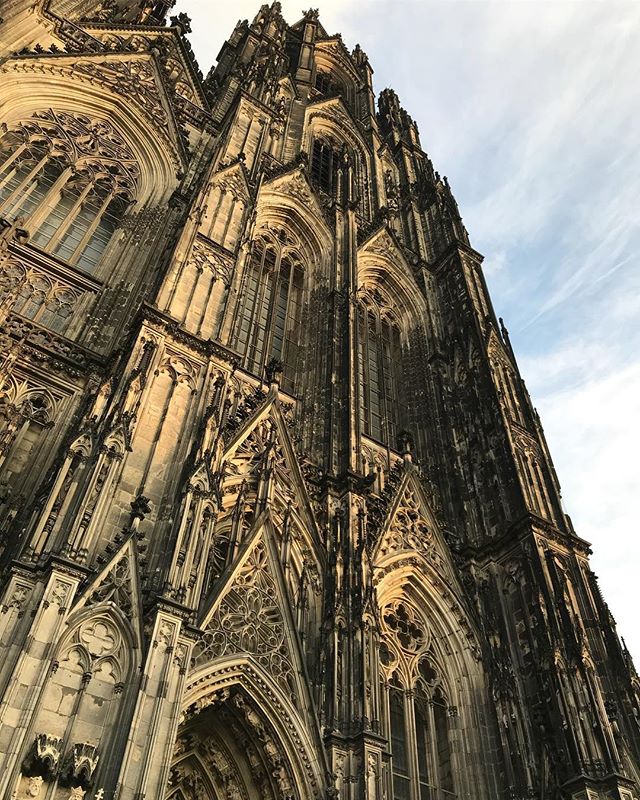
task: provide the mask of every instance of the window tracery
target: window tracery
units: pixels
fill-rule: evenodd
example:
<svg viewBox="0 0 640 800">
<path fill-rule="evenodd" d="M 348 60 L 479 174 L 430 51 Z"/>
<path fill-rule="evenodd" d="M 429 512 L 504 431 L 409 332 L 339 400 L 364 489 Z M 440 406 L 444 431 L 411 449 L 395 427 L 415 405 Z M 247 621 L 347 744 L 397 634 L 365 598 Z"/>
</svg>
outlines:
<svg viewBox="0 0 640 800">
<path fill-rule="evenodd" d="M 232 340 L 232 346 L 243 354 L 245 367 L 250 371 L 261 375 L 267 363 L 273 358 L 283 363 L 283 388 L 292 391 L 300 344 L 299 339 L 304 281 L 304 270 L 301 259 L 293 245 L 294 241 L 281 230 L 276 238 L 262 234 L 254 243 L 240 294 Z"/>
<path fill-rule="evenodd" d="M 19 492 L 28 478 L 25 471 L 25 466 L 34 455 L 41 444 L 46 433 L 52 427 L 61 407 L 61 398 L 53 396 L 49 389 L 15 373 L 7 379 L 0 392 L 0 492 L 10 494 Z"/>
<path fill-rule="evenodd" d="M 338 88 L 329 72 L 318 70 L 316 73 L 314 85 L 316 90 L 321 94 L 325 96 L 331 95 L 337 92 Z"/>
<path fill-rule="evenodd" d="M 313 183 L 320 189 L 328 194 L 332 193 L 335 181 L 334 173 L 337 162 L 337 153 L 332 143 L 325 139 L 319 138 L 313 141 L 311 160 L 311 178 Z"/>
<path fill-rule="evenodd" d="M 399 406 L 397 390 L 400 375 L 398 367 L 401 362 L 401 345 L 399 329 L 389 312 L 380 304 L 380 298 L 367 292 L 361 292 L 361 301 L 358 308 L 358 365 L 360 396 L 360 416 L 363 432 L 377 440 L 395 444 L 398 427 L 397 410 Z"/>
<path fill-rule="evenodd" d="M 0 214 L 12 220 L 21 219 L 31 234 L 31 242 L 86 271 L 93 272 L 128 207 L 136 198 L 140 174 L 139 164 L 125 142 L 109 122 L 63 111 L 49 109 L 3 130 L 0 136 Z"/>
<path fill-rule="evenodd" d="M 114 616 L 108 608 L 103 607 L 94 614 L 78 619 L 57 647 L 50 674 L 42 689 L 31 729 L 35 738 L 36 750 L 27 755 L 26 764 L 32 767 L 48 759 L 55 760 L 56 769 L 48 777 L 53 792 L 72 781 L 75 786 L 88 787 L 100 759 L 107 756 L 102 745 L 105 740 L 105 732 L 117 722 L 134 664 L 130 651 L 131 643 L 122 621 Z M 22 788 L 28 779 L 21 778 Z M 19 790 L 17 796 L 24 796 Z"/>
<path fill-rule="evenodd" d="M 380 648 L 380 661 L 387 697 L 387 733 L 391 746 L 391 776 L 393 800 L 408 800 L 413 797 L 422 800 L 453 800 L 456 796 L 452 770 L 449 717 L 456 711 L 448 705 L 443 679 L 431 634 L 426 622 L 408 600 L 401 598 L 390 602 L 381 610 L 383 636 Z"/>
</svg>

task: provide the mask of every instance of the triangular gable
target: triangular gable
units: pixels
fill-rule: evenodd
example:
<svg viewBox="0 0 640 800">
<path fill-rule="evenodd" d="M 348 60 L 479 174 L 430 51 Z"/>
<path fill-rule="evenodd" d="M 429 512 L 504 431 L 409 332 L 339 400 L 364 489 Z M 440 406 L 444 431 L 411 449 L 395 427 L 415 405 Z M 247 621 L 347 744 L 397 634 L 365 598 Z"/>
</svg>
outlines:
<svg viewBox="0 0 640 800">
<path fill-rule="evenodd" d="M 501 361 L 509 368 L 513 370 L 516 366 L 508 350 L 503 343 L 494 327 L 491 324 L 488 329 L 486 344 L 486 350 L 492 362 Z"/>
<path fill-rule="evenodd" d="M 279 468 L 287 471 L 290 478 L 289 485 L 295 495 L 296 501 L 295 513 L 299 515 L 302 524 L 301 528 L 309 535 L 317 558 L 324 551 L 300 466 L 276 395 L 270 394 L 265 401 L 244 423 L 226 445 L 221 457 L 221 465 L 231 461 L 244 446 L 251 452 L 255 451 L 257 443 L 251 441 L 253 433 L 257 436 L 259 426 L 267 420 L 275 427 L 275 444 L 282 456 L 284 464 L 280 465 L 276 464 L 276 473 Z"/>
<path fill-rule="evenodd" d="M 248 203 L 251 195 L 246 168 L 243 162 L 237 161 L 229 165 L 224 167 L 212 176 L 212 184 L 216 186 L 222 185 L 235 193 L 240 198 L 244 200 Z"/>
<path fill-rule="evenodd" d="M 242 545 L 234 562 L 220 578 L 215 592 L 205 607 L 199 626 L 203 633 L 193 652 L 193 668 L 196 670 L 219 658 L 236 655 L 246 655 L 255 661 L 271 677 L 303 715 L 311 707 L 306 669 L 291 605 L 291 601 L 276 548 L 274 531 L 270 513 L 267 509 L 257 520 L 252 533 Z"/>
<path fill-rule="evenodd" d="M 459 587 L 459 582 L 448 544 L 443 537 L 415 469 L 410 469 L 404 476 L 382 527 L 372 554 L 372 561 L 375 569 L 387 567 L 394 562 L 418 555 L 427 566 L 436 571 L 452 587 Z"/>
<path fill-rule="evenodd" d="M 341 96 L 336 96 L 325 99 L 321 99 L 307 106 L 306 112 L 307 122 L 311 122 L 314 116 L 323 116 L 331 121 L 343 131 L 345 137 L 351 137 L 357 141 L 364 154 L 370 156 L 369 146 L 360 133 L 362 123 L 358 121 L 347 104 Z"/>
<path fill-rule="evenodd" d="M 309 181 L 306 172 L 302 166 L 298 165 L 288 171 L 268 179 L 263 182 L 260 189 L 259 198 L 272 193 L 296 199 L 312 214 L 315 221 L 323 223 L 326 235 L 331 236 L 330 229 L 325 221 L 326 212 L 318 200 L 315 190 Z"/>
<path fill-rule="evenodd" d="M 408 278 L 413 281 L 415 280 L 411 267 L 396 239 L 393 233 L 385 223 L 372 232 L 370 236 L 358 247 L 358 253 L 361 257 L 370 253 L 383 258 L 387 261 L 395 265 L 401 265 Z"/>
<path fill-rule="evenodd" d="M 139 642 L 142 643 L 142 614 L 140 581 L 137 550 L 134 535 L 130 535 L 124 542 L 102 570 L 81 593 L 77 602 L 72 610 L 73 612 L 102 604 L 109 603 L 117 607 L 125 618 L 130 620 L 137 633 Z"/>
<path fill-rule="evenodd" d="M 340 35 L 334 35 L 315 40 L 315 50 L 319 52 L 324 52 L 335 58 L 350 76 L 357 85 L 360 81 L 361 77 L 353 61 L 352 55 L 345 45 Z"/>
<path fill-rule="evenodd" d="M 282 90 L 287 90 L 293 98 L 299 98 L 299 93 L 296 85 L 289 74 L 288 74 L 279 80 L 278 84 Z"/>
<path fill-rule="evenodd" d="M 303 30 L 305 25 L 309 22 L 308 14 L 312 11 L 310 10 L 305 16 L 289 27 L 292 30 L 297 30 L 295 31 Z M 317 38 L 328 38 L 329 35 L 324 27 L 316 15 L 315 19 L 317 26 Z"/>
<path fill-rule="evenodd" d="M 381 289 L 387 289 L 387 296 L 393 285 L 391 293 L 392 305 L 398 309 L 412 309 L 419 319 L 423 313 L 424 297 L 411 268 L 395 238 L 386 225 L 373 233 L 358 249 L 357 274 L 359 287 L 365 287 L 369 284 L 378 284 Z"/>
<path fill-rule="evenodd" d="M 183 36 L 178 33 L 178 29 L 174 26 L 167 27 L 149 26 L 137 24 L 119 24 L 111 22 L 102 23 L 90 22 L 84 26 L 83 30 L 90 34 L 96 39 L 105 43 L 113 49 L 117 45 L 121 46 L 123 50 L 131 50 L 134 39 L 133 48 L 144 53 L 143 47 L 135 46 L 135 40 L 142 40 L 148 49 L 158 45 L 170 51 L 170 55 L 179 61 L 183 69 L 182 78 L 186 78 L 190 89 L 198 98 L 201 108 L 207 109 L 208 105 L 202 89 L 201 83 L 197 76 Z"/>
</svg>

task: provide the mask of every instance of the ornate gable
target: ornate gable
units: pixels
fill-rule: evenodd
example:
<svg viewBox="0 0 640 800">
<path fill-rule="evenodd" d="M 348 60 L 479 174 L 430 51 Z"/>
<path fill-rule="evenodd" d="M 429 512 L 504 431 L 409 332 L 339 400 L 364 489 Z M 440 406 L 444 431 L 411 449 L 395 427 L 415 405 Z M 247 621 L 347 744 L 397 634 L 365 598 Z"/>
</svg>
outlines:
<svg viewBox="0 0 640 800">
<path fill-rule="evenodd" d="M 386 304 L 393 308 L 396 314 L 409 309 L 413 309 L 413 319 L 424 318 L 424 295 L 403 252 L 389 229 L 385 226 L 379 229 L 358 248 L 358 285 L 360 289 L 367 290 L 375 289 L 384 297 Z"/>
<path fill-rule="evenodd" d="M 346 135 L 356 140 L 364 153 L 368 153 L 368 147 L 361 135 L 361 124 L 353 115 L 349 108 L 345 103 L 341 96 L 321 100 L 308 106 L 306 112 L 309 124 L 315 117 L 321 117 L 331 122 Z"/>
<path fill-rule="evenodd" d="M 118 608 L 124 617 L 131 621 L 134 629 L 138 631 L 141 640 L 141 622 L 142 618 L 140 580 L 138 565 L 138 555 L 134 537 L 130 536 L 103 569 L 81 594 L 73 612 L 102 604 L 110 604 Z"/>
<path fill-rule="evenodd" d="M 221 189 L 232 194 L 235 198 L 243 201 L 248 204 L 250 200 L 250 191 L 246 169 L 242 162 L 235 161 L 234 163 L 223 168 L 213 176 L 213 185 L 217 186 Z"/>
<path fill-rule="evenodd" d="M 402 481 L 397 491 L 396 498 L 392 504 L 373 551 L 373 565 L 378 570 L 385 570 L 397 562 L 409 559 L 418 558 L 441 576 L 451 585 L 458 585 L 458 580 L 447 543 L 441 533 L 436 519 L 415 471 L 410 470 Z"/>
<path fill-rule="evenodd" d="M 472 621 L 472 616 L 448 545 L 443 537 L 417 474 L 412 468 L 402 480 L 372 553 L 373 581 L 382 604 L 383 630 L 395 638 L 404 654 L 405 668 L 414 669 L 423 654 L 429 650 L 430 640 L 429 628 L 445 630 L 441 627 L 449 618 L 449 629 L 461 634 L 475 659 L 481 658 L 477 634 Z M 418 610 L 424 607 L 425 593 L 429 596 L 430 618 L 428 622 Z M 392 659 L 387 663 L 390 669 L 395 668 L 396 662 Z M 414 591 L 416 586 L 423 586 L 423 590 Z"/>
<path fill-rule="evenodd" d="M 200 626 L 204 632 L 193 650 L 192 670 L 197 670 L 215 660 L 234 655 L 246 655 L 257 663 L 297 708 L 304 711 L 308 690 L 301 677 L 305 672 L 288 594 L 273 539 L 273 525 L 268 510 L 258 520 L 253 533 L 240 550 L 237 558 L 220 580 L 219 587 L 203 616 Z"/>
<path fill-rule="evenodd" d="M 276 398 L 272 397 L 245 422 L 225 448 L 221 459 L 227 476 L 235 476 L 236 481 L 264 481 L 264 500 L 275 514 L 281 515 L 286 507 L 299 518 L 302 528 L 309 536 L 308 544 L 314 549 L 317 558 L 323 549 L 302 472 L 290 438 L 282 407 Z"/>
<path fill-rule="evenodd" d="M 177 121 L 159 69 L 154 57 L 150 54 L 86 53 L 69 56 L 49 53 L 36 56 L 20 57 L 8 60 L 1 68 L 4 73 L 58 75 L 68 81 L 83 81 L 107 90 L 138 109 L 165 143 L 177 168 L 183 168 L 186 163 L 187 140 Z"/>
<path fill-rule="evenodd" d="M 360 76 L 353 62 L 353 57 L 345 45 L 340 35 L 336 35 L 317 40 L 316 45 L 316 50 L 322 53 L 326 53 L 336 61 L 352 79 L 357 86 L 360 80 Z"/>
<path fill-rule="evenodd" d="M 510 372 L 514 370 L 515 366 L 507 350 L 502 342 L 493 326 L 489 326 L 486 346 L 489 357 L 493 364 L 501 363 Z"/>
<path fill-rule="evenodd" d="M 401 268 L 406 275 L 407 279 L 413 282 L 414 278 L 412 270 L 403 252 L 388 227 L 385 225 L 376 230 L 358 249 L 358 254 L 360 258 L 370 254 L 376 256 Z"/>
<path fill-rule="evenodd" d="M 176 34 L 175 28 L 155 28 L 151 30 L 138 26 L 123 26 L 103 24 L 86 26 L 84 30 L 107 47 L 113 50 L 148 52 L 154 48 L 158 50 L 165 75 L 177 94 L 201 109 L 206 109 L 207 105 L 199 80 L 195 76 L 194 69 L 182 38 Z"/>
</svg>

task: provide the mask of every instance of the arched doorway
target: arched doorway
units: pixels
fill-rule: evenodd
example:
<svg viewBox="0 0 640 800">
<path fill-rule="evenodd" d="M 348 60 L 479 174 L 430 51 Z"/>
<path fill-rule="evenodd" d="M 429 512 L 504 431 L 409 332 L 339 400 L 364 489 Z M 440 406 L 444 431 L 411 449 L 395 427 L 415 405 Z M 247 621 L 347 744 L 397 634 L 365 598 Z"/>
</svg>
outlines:
<svg viewBox="0 0 640 800">
<path fill-rule="evenodd" d="M 173 752 L 165 800 L 314 800 L 323 796 L 326 774 L 322 745 L 311 730 L 309 724 L 252 659 L 241 656 L 198 672 L 185 694 L 185 703 Z"/>
</svg>

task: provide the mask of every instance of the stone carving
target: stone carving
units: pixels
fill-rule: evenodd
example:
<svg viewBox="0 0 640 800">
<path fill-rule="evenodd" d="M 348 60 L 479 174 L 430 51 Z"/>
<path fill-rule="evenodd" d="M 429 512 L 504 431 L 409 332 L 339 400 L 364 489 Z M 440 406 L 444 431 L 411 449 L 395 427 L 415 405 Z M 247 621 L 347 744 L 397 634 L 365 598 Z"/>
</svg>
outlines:
<svg viewBox="0 0 640 800">
<path fill-rule="evenodd" d="M 229 284 L 233 267 L 233 263 L 218 253 L 212 245 L 198 238 L 195 242 L 189 258 L 199 271 L 210 271 L 213 275 L 214 280 L 222 280 L 225 284 Z"/>
<path fill-rule="evenodd" d="M 43 778 L 40 776 L 35 776 L 28 779 L 25 795 L 28 798 L 35 798 L 39 797 L 40 793 L 43 783 Z"/>
<path fill-rule="evenodd" d="M 441 571 L 446 571 L 446 566 L 444 560 L 438 550 L 435 537 L 430 525 L 425 519 L 419 500 L 415 492 L 411 487 L 407 486 L 395 514 L 378 547 L 378 559 L 381 560 L 389 556 L 405 551 L 411 551 L 419 553 L 432 563 Z"/>
<path fill-rule="evenodd" d="M 288 694 L 294 696 L 294 668 L 288 641 L 283 614 L 278 604 L 278 589 L 270 568 L 265 543 L 258 539 L 251 552 L 208 623 L 205 633 L 194 649 L 193 662 L 195 669 L 228 653 L 246 653 L 254 657 Z"/>
<path fill-rule="evenodd" d="M 37 735 L 30 751 L 23 764 L 23 773 L 33 779 L 33 788 L 41 786 L 43 780 L 51 780 L 57 776 L 61 754 L 62 738 L 42 733 Z M 30 795 L 36 797 L 37 793 Z"/>
<path fill-rule="evenodd" d="M 64 581 L 56 580 L 53 585 L 50 595 L 50 601 L 59 606 L 61 610 L 66 609 L 68 605 L 71 596 L 72 586 Z"/>
<path fill-rule="evenodd" d="M 90 788 L 93 776 L 99 760 L 96 746 L 85 743 L 76 743 L 68 754 L 61 769 L 60 783 L 65 786 L 71 787 L 71 797 L 82 798 L 86 790 Z"/>
<path fill-rule="evenodd" d="M 240 200 L 245 202 L 249 202 L 249 193 L 245 176 L 241 165 L 235 165 L 222 170 L 215 176 L 214 183 L 220 190 L 231 194 L 235 200 Z"/>
<path fill-rule="evenodd" d="M 109 87 L 112 91 L 125 96 L 138 104 L 145 114 L 166 136 L 170 138 L 169 118 L 165 110 L 160 96 L 154 68 L 150 60 L 146 58 L 135 58 L 127 61 L 111 59 L 97 63 L 93 61 L 79 61 L 74 68 L 72 74 L 80 77 L 84 77 Z"/>
<path fill-rule="evenodd" d="M 107 602 L 112 602 L 120 608 L 127 618 L 131 618 L 134 608 L 134 568 L 132 562 L 134 557 L 132 548 L 128 546 L 123 549 L 121 554 L 112 565 L 100 583 L 90 593 L 86 601 L 86 606 L 95 605 Z"/>
<path fill-rule="evenodd" d="M 92 657 L 100 657 L 108 654 L 112 654 L 118 645 L 119 637 L 112 625 L 102 617 L 93 619 L 81 626 L 79 636 L 80 640 L 84 645 Z"/>
<path fill-rule="evenodd" d="M 88 116 L 60 110 L 49 109 L 43 112 L 36 112 L 32 118 L 22 121 L 12 128 L 11 132 L 20 141 L 46 148 L 52 156 L 63 157 L 77 168 L 89 168 L 113 173 L 119 193 L 134 197 L 137 191 L 140 169 L 138 162 L 127 144 L 108 121 L 92 119 Z M 112 165 L 111 171 L 104 165 Z"/>
<path fill-rule="evenodd" d="M 382 611 L 382 617 L 388 630 L 393 633 L 402 650 L 408 653 L 413 654 L 423 651 L 427 648 L 429 639 L 424 622 L 409 603 L 401 600 L 393 603 Z"/>
<path fill-rule="evenodd" d="M 11 609 L 16 609 L 20 615 L 21 614 L 24 606 L 32 591 L 32 587 L 26 584 L 16 583 L 6 602 L 0 609 L 0 613 L 5 613 Z"/>
<path fill-rule="evenodd" d="M 286 194 L 298 200 L 307 207 L 316 203 L 315 202 L 308 183 L 301 172 L 297 171 L 292 175 L 284 179 L 277 184 L 277 188 L 281 193 Z"/>
</svg>

